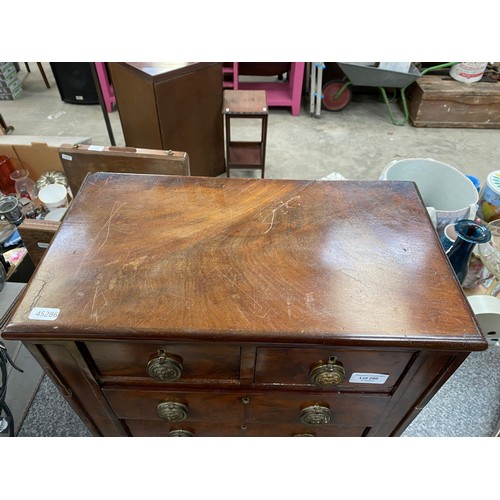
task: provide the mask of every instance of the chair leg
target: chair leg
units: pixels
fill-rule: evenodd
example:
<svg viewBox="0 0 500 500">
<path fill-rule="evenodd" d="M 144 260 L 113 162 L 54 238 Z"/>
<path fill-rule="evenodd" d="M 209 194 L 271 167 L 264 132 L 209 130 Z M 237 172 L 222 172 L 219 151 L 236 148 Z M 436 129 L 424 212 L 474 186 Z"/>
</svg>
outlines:
<svg viewBox="0 0 500 500">
<path fill-rule="evenodd" d="M 37 62 L 37 65 L 39 70 L 41 74 L 45 84 L 47 88 L 51 88 L 45 73 L 42 64 L 39 62 Z"/>
<path fill-rule="evenodd" d="M 9 133 L 14 130 L 14 127 L 12 126 L 8 126 L 5 121 L 2 115 L 0 113 L 0 135 L 5 135 Z"/>
<path fill-rule="evenodd" d="M 28 63 L 26 62 L 24 63 L 26 68 L 27 72 L 30 72 L 30 68 Z"/>
</svg>

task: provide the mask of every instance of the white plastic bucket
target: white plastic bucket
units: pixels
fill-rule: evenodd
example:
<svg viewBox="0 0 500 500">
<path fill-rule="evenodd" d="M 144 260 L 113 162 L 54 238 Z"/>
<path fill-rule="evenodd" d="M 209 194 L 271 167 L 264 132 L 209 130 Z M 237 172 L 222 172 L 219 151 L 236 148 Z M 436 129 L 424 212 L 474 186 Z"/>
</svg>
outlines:
<svg viewBox="0 0 500 500">
<path fill-rule="evenodd" d="M 434 225 L 440 237 L 446 226 L 462 219 L 475 219 L 479 194 L 472 181 L 457 169 L 447 164 L 432 159 L 414 158 L 395 160 L 386 167 L 380 176 L 380 180 L 388 180 L 411 181 L 415 182 Z"/>
<path fill-rule="evenodd" d="M 471 83 L 479 81 L 482 78 L 487 66 L 487 62 L 462 62 L 452 66 L 449 73 L 451 77 L 458 81 L 466 83 Z"/>
</svg>

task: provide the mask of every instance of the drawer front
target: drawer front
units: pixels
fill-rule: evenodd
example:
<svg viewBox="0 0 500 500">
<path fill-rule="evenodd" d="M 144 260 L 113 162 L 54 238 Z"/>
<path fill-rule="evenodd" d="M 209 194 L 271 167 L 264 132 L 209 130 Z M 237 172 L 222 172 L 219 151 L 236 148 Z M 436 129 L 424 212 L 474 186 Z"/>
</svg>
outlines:
<svg viewBox="0 0 500 500">
<path fill-rule="evenodd" d="M 176 424 L 165 422 L 146 420 L 126 420 L 125 423 L 133 437 L 177 437 L 181 436 L 186 437 L 240 437 L 245 435 L 245 431 L 243 430 L 241 425 L 233 423 L 220 424 L 216 423 L 194 422 L 183 422 Z"/>
<path fill-rule="evenodd" d="M 330 425 L 320 426 L 320 425 L 313 427 L 309 425 L 293 424 L 286 424 L 282 425 L 276 424 L 248 424 L 243 435 L 250 437 L 363 437 L 370 428 L 363 427 Z"/>
<path fill-rule="evenodd" d="M 177 437 L 181 436 L 186 437 L 361 437 L 369 430 L 365 427 L 343 426 L 326 426 L 314 428 L 298 424 L 282 425 L 275 424 L 271 425 L 255 424 L 246 425 L 230 424 L 218 424 L 199 422 L 192 422 L 176 424 L 147 420 L 125 420 L 125 424 L 133 437 Z"/>
<path fill-rule="evenodd" d="M 248 402 L 246 406 L 246 424 L 303 424 L 310 428 L 319 428 L 331 426 L 341 426 L 370 427 L 378 424 L 390 397 L 383 395 L 371 395 L 312 393 L 293 393 L 285 394 L 275 393 L 255 394 L 249 395 Z M 317 420 L 319 414 L 319 421 L 322 422 L 325 415 L 328 421 L 323 423 L 308 423 Z"/>
<path fill-rule="evenodd" d="M 343 350 L 332 348 L 270 348 L 264 347 L 257 349 L 255 376 L 255 383 L 264 385 L 268 384 L 317 388 L 311 377 L 311 371 L 326 364 L 331 358 L 336 358 L 335 363 L 341 364 L 345 373 L 344 380 L 331 388 L 336 391 L 341 390 L 369 392 L 387 392 L 391 391 L 412 358 L 412 353 L 406 352 L 387 352 L 364 350 Z M 374 374 L 379 375 L 369 379 L 378 383 L 365 383 L 367 376 Z M 322 389 L 330 389 L 327 385 Z"/>
<path fill-rule="evenodd" d="M 193 422 L 212 422 L 216 424 L 220 422 L 243 423 L 244 419 L 244 406 L 241 395 L 230 393 L 220 393 L 215 391 L 205 392 L 160 391 L 125 389 L 108 389 L 104 388 L 103 392 L 107 400 L 117 417 L 121 419 L 132 419 L 165 421 L 166 423 Z M 174 408 L 183 409 L 186 417 L 180 420 L 161 418 L 158 414 L 160 405 L 164 406 L 173 403 Z"/>
<path fill-rule="evenodd" d="M 149 380 L 155 380 L 148 370 L 148 366 L 160 357 L 160 351 L 164 352 L 166 357 L 180 363 L 180 377 L 174 381 L 178 384 L 195 382 L 200 383 L 214 381 L 238 381 L 240 374 L 240 346 L 233 346 L 202 344 L 153 344 L 143 343 L 95 342 L 87 342 L 86 346 L 102 380 L 124 377 L 145 378 Z"/>
</svg>

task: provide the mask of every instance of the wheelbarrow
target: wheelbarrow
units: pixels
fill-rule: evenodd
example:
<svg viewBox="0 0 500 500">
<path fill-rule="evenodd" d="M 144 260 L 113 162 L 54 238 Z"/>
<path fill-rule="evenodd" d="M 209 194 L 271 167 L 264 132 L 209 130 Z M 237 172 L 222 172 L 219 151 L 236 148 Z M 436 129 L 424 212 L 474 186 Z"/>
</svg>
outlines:
<svg viewBox="0 0 500 500">
<path fill-rule="evenodd" d="M 342 63 L 338 62 L 339 66 L 346 76 L 344 80 L 332 80 L 326 83 L 322 88 L 323 96 L 322 105 L 326 110 L 333 111 L 340 111 L 346 107 L 351 100 L 352 96 L 351 86 L 354 85 L 368 87 L 378 87 L 381 93 L 383 99 L 386 104 L 390 118 L 393 124 L 400 126 L 407 123 L 409 116 L 405 94 L 406 88 L 421 76 L 429 72 L 449 67 L 457 63 L 453 62 L 441 64 L 436 66 L 430 67 L 421 72 L 412 62 L 408 72 L 393 71 L 357 63 Z M 395 89 L 395 94 L 399 88 L 404 117 L 403 120 L 396 119 L 394 115 L 385 88 L 390 88 Z"/>
</svg>

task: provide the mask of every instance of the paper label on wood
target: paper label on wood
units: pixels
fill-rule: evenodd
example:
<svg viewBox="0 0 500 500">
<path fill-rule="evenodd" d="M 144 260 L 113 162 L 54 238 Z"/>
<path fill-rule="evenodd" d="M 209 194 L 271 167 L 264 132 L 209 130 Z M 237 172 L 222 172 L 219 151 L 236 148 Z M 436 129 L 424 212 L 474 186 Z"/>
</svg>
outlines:
<svg viewBox="0 0 500 500">
<path fill-rule="evenodd" d="M 388 374 L 366 373 L 353 373 L 348 381 L 351 383 L 376 384 L 384 384 L 389 376 Z"/>
<path fill-rule="evenodd" d="M 60 312 L 60 308 L 44 308 L 36 307 L 31 310 L 29 315 L 29 319 L 36 320 L 53 321 L 57 319 Z"/>
<path fill-rule="evenodd" d="M 72 161 L 72 156 L 66 154 L 62 154 L 61 157 L 65 160 Z"/>
</svg>

